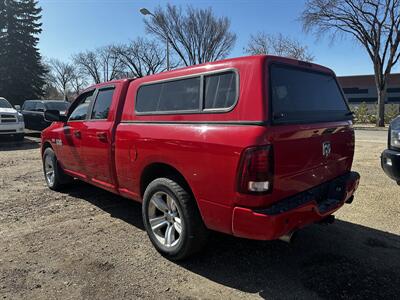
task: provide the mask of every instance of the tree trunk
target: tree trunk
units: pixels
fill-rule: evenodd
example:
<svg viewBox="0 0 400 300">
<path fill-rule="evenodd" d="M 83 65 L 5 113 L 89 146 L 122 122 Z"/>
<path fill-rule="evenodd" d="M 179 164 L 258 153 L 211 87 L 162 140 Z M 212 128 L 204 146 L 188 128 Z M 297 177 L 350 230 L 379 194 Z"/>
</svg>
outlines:
<svg viewBox="0 0 400 300">
<path fill-rule="evenodd" d="M 66 88 L 65 87 L 63 92 L 64 96 L 63 99 L 64 97 L 64 101 L 68 101 L 67 92 Z"/>
<path fill-rule="evenodd" d="M 386 92 L 386 88 L 380 89 L 378 87 L 378 102 L 377 117 L 376 126 L 379 127 L 384 127 L 385 125 L 385 102 Z"/>
</svg>

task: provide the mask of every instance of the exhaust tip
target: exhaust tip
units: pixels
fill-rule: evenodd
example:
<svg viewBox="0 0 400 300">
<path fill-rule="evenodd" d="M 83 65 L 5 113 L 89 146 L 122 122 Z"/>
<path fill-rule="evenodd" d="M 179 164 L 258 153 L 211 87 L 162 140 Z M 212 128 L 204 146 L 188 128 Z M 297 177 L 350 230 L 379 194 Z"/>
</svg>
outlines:
<svg viewBox="0 0 400 300">
<path fill-rule="evenodd" d="M 350 204 L 352 203 L 354 199 L 354 195 L 352 195 L 352 196 L 348 198 L 345 202 L 345 203 Z"/>
<path fill-rule="evenodd" d="M 280 240 L 287 243 L 293 243 L 293 241 L 297 235 L 297 231 L 293 231 L 289 233 L 278 238 Z"/>
</svg>

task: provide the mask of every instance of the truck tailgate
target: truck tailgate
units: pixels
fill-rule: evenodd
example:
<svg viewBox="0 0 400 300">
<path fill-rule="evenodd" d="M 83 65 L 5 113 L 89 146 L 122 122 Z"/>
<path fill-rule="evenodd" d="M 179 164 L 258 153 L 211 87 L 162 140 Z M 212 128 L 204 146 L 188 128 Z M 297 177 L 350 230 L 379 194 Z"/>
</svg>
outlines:
<svg viewBox="0 0 400 300">
<path fill-rule="evenodd" d="M 275 176 L 274 179 L 274 193 L 278 193 L 282 196 L 289 196 L 306 190 L 350 171 L 353 158 L 354 148 L 354 132 L 348 121 L 343 122 L 311 125 L 282 126 L 272 127 L 271 139 L 274 149 Z"/>
</svg>

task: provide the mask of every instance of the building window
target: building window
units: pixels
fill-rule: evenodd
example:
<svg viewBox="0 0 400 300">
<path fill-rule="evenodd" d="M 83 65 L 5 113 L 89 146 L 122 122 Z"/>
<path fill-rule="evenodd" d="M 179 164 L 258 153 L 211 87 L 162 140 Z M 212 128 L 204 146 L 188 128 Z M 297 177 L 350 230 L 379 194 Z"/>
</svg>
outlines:
<svg viewBox="0 0 400 300">
<path fill-rule="evenodd" d="M 387 102 L 392 103 L 400 103 L 400 97 L 388 97 Z"/>
<path fill-rule="evenodd" d="M 344 93 L 347 94 L 368 94 L 368 89 L 361 89 L 357 87 L 353 87 L 349 88 L 343 88 Z"/>
<path fill-rule="evenodd" d="M 387 88 L 387 93 L 400 93 L 400 88 Z"/>
<path fill-rule="evenodd" d="M 361 102 L 370 103 L 375 103 L 377 102 L 377 98 L 375 97 L 361 97 L 359 98 L 348 98 L 348 102 L 351 103 L 363 103 Z"/>
</svg>

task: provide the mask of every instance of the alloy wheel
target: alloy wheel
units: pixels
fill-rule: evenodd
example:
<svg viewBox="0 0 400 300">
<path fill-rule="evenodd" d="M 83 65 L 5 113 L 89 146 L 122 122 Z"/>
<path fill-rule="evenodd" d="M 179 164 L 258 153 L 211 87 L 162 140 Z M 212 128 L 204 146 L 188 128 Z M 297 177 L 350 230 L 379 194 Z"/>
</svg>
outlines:
<svg viewBox="0 0 400 300">
<path fill-rule="evenodd" d="M 161 191 L 155 193 L 150 200 L 147 212 L 150 227 L 158 242 L 163 246 L 169 248 L 176 246 L 179 242 L 182 236 L 183 224 L 181 216 L 182 215 L 175 199 L 166 193 Z"/>
<path fill-rule="evenodd" d="M 44 164 L 46 180 L 51 187 L 54 183 L 55 177 L 55 173 L 53 161 L 49 154 L 45 158 L 45 164 Z"/>
</svg>

